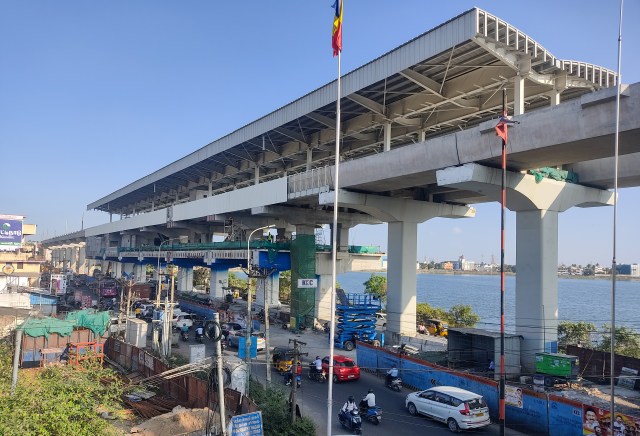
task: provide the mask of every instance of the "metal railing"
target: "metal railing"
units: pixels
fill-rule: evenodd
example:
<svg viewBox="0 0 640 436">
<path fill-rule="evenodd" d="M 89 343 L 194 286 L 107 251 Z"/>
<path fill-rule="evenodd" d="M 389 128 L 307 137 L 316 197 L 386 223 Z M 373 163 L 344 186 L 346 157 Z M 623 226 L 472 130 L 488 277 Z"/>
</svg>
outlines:
<svg viewBox="0 0 640 436">
<path fill-rule="evenodd" d="M 333 177 L 333 167 L 325 166 L 326 167 L 317 168 L 301 173 L 299 173 L 288 176 L 288 194 L 289 198 L 295 198 L 319 194 L 321 192 L 327 192 L 333 189 L 334 184 Z"/>
</svg>

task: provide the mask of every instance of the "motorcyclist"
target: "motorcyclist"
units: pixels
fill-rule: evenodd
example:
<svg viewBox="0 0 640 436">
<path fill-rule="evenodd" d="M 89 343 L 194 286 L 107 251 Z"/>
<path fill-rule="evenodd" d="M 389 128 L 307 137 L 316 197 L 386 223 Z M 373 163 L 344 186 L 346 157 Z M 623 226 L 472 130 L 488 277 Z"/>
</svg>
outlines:
<svg viewBox="0 0 640 436">
<path fill-rule="evenodd" d="M 181 328 L 181 336 L 183 340 L 187 340 L 188 336 L 189 327 L 185 324 L 183 324 Z"/>
<path fill-rule="evenodd" d="M 204 329 L 202 325 L 199 325 L 196 329 L 196 339 L 201 340 L 202 340 L 204 332 Z"/>
<path fill-rule="evenodd" d="M 398 370 L 395 365 L 387 372 L 386 380 L 386 384 L 389 385 L 390 385 L 392 381 L 398 378 Z"/>
<path fill-rule="evenodd" d="M 322 361 L 319 356 L 316 356 L 315 360 L 312 363 L 312 365 L 311 369 L 316 373 L 321 373 L 322 371 Z"/>
<path fill-rule="evenodd" d="M 347 415 L 352 411 L 357 409 L 354 396 L 352 395 L 351 395 L 341 409 L 341 413 L 344 415 Z"/>
<path fill-rule="evenodd" d="M 372 408 L 376 406 L 375 399 L 375 394 L 373 393 L 373 389 L 368 389 L 368 394 L 364 397 L 362 399 L 360 404 L 362 408 L 363 407 Z"/>
</svg>

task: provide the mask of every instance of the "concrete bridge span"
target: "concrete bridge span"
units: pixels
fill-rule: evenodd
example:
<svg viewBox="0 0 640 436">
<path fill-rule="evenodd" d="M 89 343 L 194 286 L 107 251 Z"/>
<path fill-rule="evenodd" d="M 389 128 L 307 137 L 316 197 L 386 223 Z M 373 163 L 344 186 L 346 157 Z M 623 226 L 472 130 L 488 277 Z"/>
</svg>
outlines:
<svg viewBox="0 0 640 436">
<path fill-rule="evenodd" d="M 388 330 L 398 337 L 415 329 L 415 291 L 416 225 L 435 216 L 472 217 L 474 204 L 496 200 L 494 170 L 500 166 L 500 142 L 493 131 L 501 108 L 500 89 L 508 88 L 510 112 L 521 123 L 509 132 L 510 207 L 518 212 L 518 266 L 529 285 L 519 280 L 517 294 L 532 296 L 518 301 L 517 316 L 522 317 L 528 306 L 544 306 L 549 314 L 557 304 L 555 270 L 557 266 L 557 214 L 573 206 L 610 205 L 611 177 L 606 175 L 613 153 L 615 73 L 589 63 L 560 60 L 528 35 L 487 12 L 475 7 L 343 77 L 340 186 L 334 185 L 334 170 L 336 85 L 335 81 L 208 145 L 89 204 L 87 208 L 109 213 L 109 222 L 83 231 L 87 241 L 99 241 L 103 249 L 159 244 L 172 237 L 185 243 L 205 243 L 220 235 L 243 241 L 256 228 L 273 223 L 279 237 L 314 234 L 314 227 L 330 223 L 333 209 L 332 191 L 339 188 L 342 194 L 337 232 L 341 253 L 345 258 L 349 227 L 389 221 L 389 307 Z M 625 158 L 619 186 L 638 186 L 640 150 L 640 84 L 622 86 L 620 152 Z M 580 175 L 579 186 L 548 180 L 536 185 L 524 171 L 546 166 L 574 170 Z M 520 331 L 533 349 L 553 349 L 556 337 L 548 333 L 544 339 L 533 329 Z M 334 284 L 321 280 L 315 302 L 325 301 Z M 47 241 L 51 245 L 66 243 L 64 236 Z M 316 303 L 314 310 L 317 315 L 327 305 Z M 527 244 L 537 237 L 539 244 Z"/>
</svg>

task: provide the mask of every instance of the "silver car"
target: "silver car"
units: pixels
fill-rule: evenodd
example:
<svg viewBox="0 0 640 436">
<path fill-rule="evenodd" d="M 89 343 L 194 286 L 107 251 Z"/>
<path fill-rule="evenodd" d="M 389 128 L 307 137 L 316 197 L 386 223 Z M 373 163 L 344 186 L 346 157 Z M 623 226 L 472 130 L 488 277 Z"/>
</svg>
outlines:
<svg viewBox="0 0 640 436">
<path fill-rule="evenodd" d="M 226 339 L 228 347 L 238 348 L 240 339 L 246 337 L 246 330 L 240 330 L 233 332 L 236 334 L 230 334 Z M 264 351 L 266 342 L 264 333 L 260 332 L 253 332 L 252 335 L 257 338 L 257 351 Z"/>
<path fill-rule="evenodd" d="M 473 429 L 488 426 L 490 423 L 489 410 L 482 396 L 460 388 L 448 386 L 440 386 L 409 394 L 406 398 L 405 404 L 408 411 L 411 415 L 422 414 L 447 424 L 448 428 L 454 432 L 464 429 Z"/>
</svg>

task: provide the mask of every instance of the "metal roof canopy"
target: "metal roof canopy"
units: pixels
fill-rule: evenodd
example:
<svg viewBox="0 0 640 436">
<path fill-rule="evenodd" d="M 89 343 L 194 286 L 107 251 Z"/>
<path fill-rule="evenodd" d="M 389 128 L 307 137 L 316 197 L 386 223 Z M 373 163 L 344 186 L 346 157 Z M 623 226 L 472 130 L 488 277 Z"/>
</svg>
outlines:
<svg viewBox="0 0 640 436">
<path fill-rule="evenodd" d="M 510 80 L 519 74 L 525 76 L 525 104 L 527 109 L 549 106 L 550 91 L 559 90 L 564 101 L 601 88 L 615 86 L 616 72 L 590 64 L 558 59 L 534 40 L 511 25 L 480 9 L 474 8 L 343 76 L 341 101 L 342 127 L 341 155 L 344 161 L 382 152 L 385 124 L 391 123 L 391 148 L 421 141 L 422 134 L 426 139 L 474 126 L 501 113 L 501 88 L 510 86 Z M 331 165 L 334 159 L 337 81 L 328 84 L 160 169 L 88 205 L 87 210 L 95 209 L 123 215 L 151 210 L 152 201 L 155 209 L 189 200 L 189 191 L 201 189 L 208 191 L 211 182 L 213 195 L 253 184 L 255 180 L 255 167 L 259 166 L 261 182 L 307 170 L 307 149 L 312 149 L 312 168 Z"/>
</svg>

